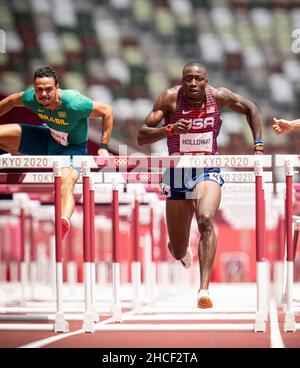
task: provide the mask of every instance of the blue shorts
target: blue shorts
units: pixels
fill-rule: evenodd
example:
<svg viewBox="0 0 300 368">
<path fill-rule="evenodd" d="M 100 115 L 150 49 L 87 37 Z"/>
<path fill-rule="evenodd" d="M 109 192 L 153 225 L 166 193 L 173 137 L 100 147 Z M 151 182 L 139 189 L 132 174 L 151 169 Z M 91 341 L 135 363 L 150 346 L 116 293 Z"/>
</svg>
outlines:
<svg viewBox="0 0 300 368">
<path fill-rule="evenodd" d="M 69 144 L 68 146 L 64 146 L 56 142 L 52 137 L 49 128 L 45 126 L 38 126 L 26 124 L 21 124 L 22 133 L 21 136 L 21 140 L 19 148 L 19 152 L 26 155 L 67 155 L 71 156 L 78 155 L 87 155 L 87 141 L 79 144 Z"/>
<path fill-rule="evenodd" d="M 163 175 L 161 185 L 162 190 L 162 194 L 166 196 L 167 199 L 176 200 L 192 199 L 191 193 L 192 193 L 194 187 L 200 182 L 204 181 L 209 180 L 213 181 L 217 183 L 221 186 L 225 183 L 221 175 L 220 168 L 191 168 L 176 169 L 172 168 L 166 170 Z"/>
<path fill-rule="evenodd" d="M 21 136 L 21 140 L 19 148 L 19 152 L 25 155 L 68 155 L 72 157 L 78 155 L 87 155 L 87 141 L 80 144 L 69 144 L 68 146 L 64 146 L 56 142 L 52 137 L 49 128 L 45 126 L 38 126 L 26 124 L 20 124 L 22 132 Z"/>
</svg>

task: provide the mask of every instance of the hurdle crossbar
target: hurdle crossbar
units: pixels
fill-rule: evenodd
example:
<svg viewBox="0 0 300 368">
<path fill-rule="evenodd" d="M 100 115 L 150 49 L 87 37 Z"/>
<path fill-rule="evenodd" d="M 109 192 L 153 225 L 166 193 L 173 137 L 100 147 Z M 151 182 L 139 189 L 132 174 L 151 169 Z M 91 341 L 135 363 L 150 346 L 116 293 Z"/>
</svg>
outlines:
<svg viewBox="0 0 300 368">
<path fill-rule="evenodd" d="M 112 156 L 108 157 L 96 156 L 74 156 L 72 165 L 80 167 L 82 161 L 86 161 L 91 169 L 100 168 L 105 168 L 111 170 L 123 169 L 125 170 L 140 169 L 167 168 L 173 167 L 180 168 L 208 168 L 212 167 L 245 168 L 254 168 L 258 160 L 263 167 L 271 167 L 271 155 L 208 155 L 160 156 L 151 155 L 153 156 Z"/>
</svg>

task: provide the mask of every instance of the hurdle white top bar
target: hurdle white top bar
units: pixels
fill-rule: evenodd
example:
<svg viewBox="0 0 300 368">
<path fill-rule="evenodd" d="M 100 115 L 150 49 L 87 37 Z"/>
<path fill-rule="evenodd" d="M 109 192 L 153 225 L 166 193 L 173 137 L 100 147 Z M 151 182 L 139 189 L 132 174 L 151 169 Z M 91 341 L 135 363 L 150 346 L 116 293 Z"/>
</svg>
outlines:
<svg viewBox="0 0 300 368">
<path fill-rule="evenodd" d="M 296 167 L 300 167 L 300 155 L 291 155 L 285 154 L 287 155 L 275 155 L 275 166 L 277 167 L 281 167 L 285 166 L 286 161 L 288 160 L 290 161 L 292 166 Z"/>
<path fill-rule="evenodd" d="M 252 171 L 223 171 L 222 169 L 221 174 L 222 178 L 225 180 L 225 184 L 226 182 L 233 183 L 254 183 L 256 178 L 255 173 Z M 272 182 L 273 180 L 273 176 L 271 171 L 264 171 L 263 174 L 263 178 L 264 182 Z"/>
<path fill-rule="evenodd" d="M 192 168 L 205 168 L 216 167 L 239 168 L 251 168 L 255 167 L 255 162 L 259 161 L 263 167 L 271 167 L 271 162 L 272 160 L 271 155 L 194 155 L 196 156 L 189 155 L 181 156 L 112 156 L 108 157 L 96 156 L 74 156 L 73 161 L 73 166 L 81 166 L 81 162 L 85 161 L 92 168 L 126 169 L 130 167 L 141 168 L 157 168 L 161 167 Z"/>
<path fill-rule="evenodd" d="M 10 156 L 0 157 L 0 169 L 15 169 L 13 168 L 34 169 L 53 168 L 53 164 L 56 162 L 60 162 L 62 167 L 70 166 L 70 156 L 52 156 L 45 156 Z"/>
<path fill-rule="evenodd" d="M 160 182 L 164 170 L 161 172 L 137 172 L 137 171 L 126 173 L 119 173 L 119 183 L 150 183 L 154 184 Z M 254 183 L 256 179 L 255 173 L 252 171 L 223 171 L 222 169 L 221 174 L 222 178 L 224 179 L 226 183 Z M 263 171 L 263 178 L 264 182 L 273 182 L 273 176 L 271 171 Z M 110 173 L 104 173 L 104 183 L 110 183 L 111 179 L 110 175 L 114 175 Z M 116 175 L 116 173 L 113 174 Z"/>
<path fill-rule="evenodd" d="M 24 173 L 0 173 L 0 183 L 4 183 L 25 184 L 50 184 L 54 183 L 54 176 L 52 172 L 26 172 Z M 103 183 L 103 173 L 96 172 L 98 173 L 92 173 L 90 174 L 93 179 L 95 183 Z M 82 175 L 80 175 L 77 183 L 82 183 Z M 12 178 L 10 178 L 10 174 L 12 174 Z M 15 175 L 19 175 L 18 177 Z"/>
<path fill-rule="evenodd" d="M 111 184 L 114 177 L 118 183 L 152 184 L 156 184 L 160 183 L 162 176 L 162 172 L 148 172 L 142 171 L 138 172 L 134 172 L 119 173 L 105 172 L 107 173 L 98 172 L 91 172 L 90 175 L 92 177 L 95 184 L 100 184 L 104 183 Z M 25 184 L 52 184 L 54 181 L 54 176 L 52 172 L 33 172 L 15 173 L 0 173 L 0 183 Z M 221 174 L 226 183 L 254 183 L 256 177 L 254 171 L 222 171 Z M 272 172 L 264 170 L 263 175 L 264 182 L 272 182 Z M 82 183 L 82 175 L 80 175 L 77 183 Z"/>
</svg>

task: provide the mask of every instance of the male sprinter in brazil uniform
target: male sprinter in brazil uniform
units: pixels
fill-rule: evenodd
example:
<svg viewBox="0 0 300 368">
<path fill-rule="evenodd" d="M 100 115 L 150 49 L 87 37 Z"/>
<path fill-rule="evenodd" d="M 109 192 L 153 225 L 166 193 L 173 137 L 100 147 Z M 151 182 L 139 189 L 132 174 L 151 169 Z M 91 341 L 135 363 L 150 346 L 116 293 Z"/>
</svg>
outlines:
<svg viewBox="0 0 300 368">
<path fill-rule="evenodd" d="M 166 137 L 170 155 L 195 154 L 217 154 L 217 138 L 221 125 L 220 110 L 224 107 L 245 115 L 253 135 L 255 154 L 263 154 L 262 127 L 260 115 L 255 104 L 225 88 L 214 88 L 208 84 L 207 70 L 197 62 L 190 62 L 183 68 L 182 84 L 163 92 L 158 98 L 138 134 L 138 144 L 150 144 Z M 167 169 L 163 176 L 162 183 L 163 192 L 167 195 L 166 208 L 167 223 L 170 242 L 168 246 L 171 254 L 187 268 L 191 267 L 193 256 L 189 241 L 190 228 L 193 215 L 195 213 L 199 231 L 201 236 L 198 249 L 200 272 L 200 282 L 197 300 L 198 308 L 212 308 L 212 302 L 208 290 L 216 249 L 216 238 L 214 226 L 214 216 L 219 207 L 221 196 L 221 187 L 223 183 L 219 168 L 200 169 Z M 157 126 L 164 118 L 164 125 L 160 127 Z"/>
<path fill-rule="evenodd" d="M 102 138 L 97 155 L 108 155 L 108 143 L 110 139 L 113 123 L 113 117 L 112 108 L 108 105 L 91 100 L 77 91 L 60 89 L 56 72 L 51 67 L 44 67 L 37 70 L 34 74 L 34 86 L 23 92 L 13 94 L 0 101 L 0 117 L 13 108 L 19 106 L 25 106 L 38 115 L 44 126 L 37 126 L 25 124 L 6 124 L 0 125 L 0 149 L 12 154 L 37 155 L 87 155 L 88 128 L 89 117 L 102 117 Z M 64 238 L 70 228 L 70 219 L 75 208 L 73 189 L 79 175 L 75 168 L 62 168 L 62 233 Z"/>
</svg>

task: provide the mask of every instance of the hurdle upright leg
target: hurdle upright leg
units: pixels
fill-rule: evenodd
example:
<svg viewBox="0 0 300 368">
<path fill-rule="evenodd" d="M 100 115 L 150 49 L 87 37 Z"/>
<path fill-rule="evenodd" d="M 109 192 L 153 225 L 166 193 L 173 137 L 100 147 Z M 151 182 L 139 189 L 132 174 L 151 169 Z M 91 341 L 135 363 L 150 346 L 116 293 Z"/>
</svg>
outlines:
<svg viewBox="0 0 300 368">
<path fill-rule="evenodd" d="M 295 262 L 296 257 L 298 242 L 299 238 L 300 226 L 300 218 L 297 216 L 293 216 L 294 227 L 293 242 L 293 259 Z"/>
<path fill-rule="evenodd" d="M 20 304 L 24 306 L 26 304 L 27 296 L 26 290 L 27 288 L 27 268 L 25 258 L 25 246 L 26 242 L 25 235 L 26 218 L 25 214 L 25 210 L 24 206 L 20 204 L 20 212 L 19 216 L 20 222 L 20 247 L 21 252 L 20 259 L 21 257 L 20 269 L 20 277 L 21 295 L 21 299 Z"/>
<path fill-rule="evenodd" d="M 133 261 L 131 267 L 131 272 L 133 284 L 134 292 L 133 308 L 137 311 L 141 308 L 141 271 L 142 273 L 141 267 L 141 263 L 139 255 L 140 238 L 140 234 L 139 227 L 140 226 L 139 219 L 139 199 L 137 198 L 137 194 L 135 194 L 135 197 L 133 213 Z"/>
<path fill-rule="evenodd" d="M 61 212 L 61 167 L 60 163 L 56 162 L 54 164 L 54 181 L 55 195 L 54 193 L 55 201 L 55 232 L 56 270 L 56 294 L 57 310 L 55 318 L 54 331 L 57 332 L 66 332 L 70 329 L 68 323 L 64 318 L 62 297 L 63 279 L 62 254 L 62 235 Z"/>
<path fill-rule="evenodd" d="M 99 317 L 96 306 L 96 297 L 95 292 L 96 280 L 96 276 L 95 253 L 95 187 L 93 178 L 91 175 L 90 180 L 90 247 L 91 269 L 91 298 L 93 318 L 94 322 L 98 322 L 99 321 Z"/>
<path fill-rule="evenodd" d="M 296 330 L 295 313 L 293 309 L 293 286 L 294 260 L 293 237 L 293 177 L 293 167 L 290 160 L 285 160 L 286 186 L 286 228 L 287 250 L 287 275 L 286 279 L 287 293 L 287 309 L 285 314 L 284 329 L 285 332 L 290 331 L 292 332 Z"/>
<path fill-rule="evenodd" d="M 267 292 L 266 282 L 267 283 L 265 251 L 265 202 L 263 186 L 263 169 L 261 163 L 258 161 L 256 161 L 255 168 L 255 172 L 256 210 L 256 272 L 257 294 L 257 309 L 255 323 L 254 328 L 255 332 L 266 332 L 266 321 L 267 317 L 266 312 L 266 297 L 265 293 Z"/>
<path fill-rule="evenodd" d="M 113 295 L 112 316 L 113 322 L 122 322 L 122 311 L 120 299 L 120 270 L 119 233 L 119 198 L 118 183 L 116 179 L 114 178 L 112 183 L 113 201 L 112 231 L 113 235 L 112 264 L 112 275 L 113 291 Z"/>
<path fill-rule="evenodd" d="M 282 299 L 283 293 L 283 281 L 284 259 L 285 237 L 285 223 L 284 219 L 283 214 L 280 213 L 278 220 L 277 233 L 277 245 L 276 258 L 274 262 L 274 280 L 276 296 L 277 303 L 280 304 Z"/>
<path fill-rule="evenodd" d="M 85 310 L 82 328 L 84 332 L 89 333 L 94 332 L 94 318 L 92 310 L 91 283 L 91 241 L 90 232 L 91 228 L 90 209 L 90 169 L 87 162 L 83 160 L 82 165 L 83 194 L 83 247 L 84 269 L 84 279 L 85 301 Z"/>
<path fill-rule="evenodd" d="M 150 249 L 149 249 L 148 260 L 149 263 L 145 270 L 145 271 L 147 271 L 146 275 L 146 291 L 147 295 L 148 303 L 153 301 L 155 297 L 156 289 L 156 272 L 155 251 L 154 226 L 154 210 L 153 206 L 150 201 L 149 206 L 151 207 L 149 208 L 150 212 L 150 225 L 149 223 L 150 231 Z"/>
</svg>

